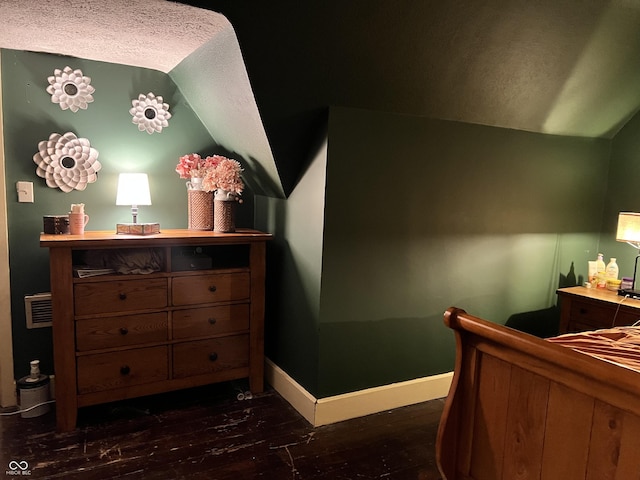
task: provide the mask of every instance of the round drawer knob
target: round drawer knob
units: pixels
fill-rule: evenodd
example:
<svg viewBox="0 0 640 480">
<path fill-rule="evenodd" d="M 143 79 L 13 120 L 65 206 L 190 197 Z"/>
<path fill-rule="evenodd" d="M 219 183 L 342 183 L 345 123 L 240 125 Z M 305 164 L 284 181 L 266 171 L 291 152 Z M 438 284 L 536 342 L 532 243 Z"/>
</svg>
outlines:
<svg viewBox="0 0 640 480">
<path fill-rule="evenodd" d="M 217 321 L 215 318 L 211 317 L 208 320 L 209 324 L 211 325 L 215 325 Z"/>
<path fill-rule="evenodd" d="M 209 286 L 209 291 L 211 292 L 215 292 L 217 289 L 215 285 L 211 285 L 213 286 Z"/>
<path fill-rule="evenodd" d="M 210 352 L 209 359 L 211 362 L 215 362 L 218 358 L 218 354 L 215 352 L 211 353 Z"/>
<path fill-rule="evenodd" d="M 120 330 L 121 335 L 127 335 L 128 333 L 128 329 L 125 327 L 121 327 Z"/>
<path fill-rule="evenodd" d="M 129 366 L 127 365 L 125 365 L 121 367 L 120 370 L 121 375 L 129 375 L 130 371 L 131 371 Z"/>
<path fill-rule="evenodd" d="M 122 300 L 126 300 L 127 296 L 125 293 L 120 293 L 119 295 L 119 299 Z"/>
</svg>

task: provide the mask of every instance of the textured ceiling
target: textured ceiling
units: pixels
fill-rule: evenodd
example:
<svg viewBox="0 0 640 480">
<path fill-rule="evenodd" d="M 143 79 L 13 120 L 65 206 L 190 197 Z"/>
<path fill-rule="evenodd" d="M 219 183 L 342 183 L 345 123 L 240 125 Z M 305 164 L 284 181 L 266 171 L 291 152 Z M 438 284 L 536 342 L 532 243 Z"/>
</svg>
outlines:
<svg viewBox="0 0 640 480">
<path fill-rule="evenodd" d="M 53 53 L 107 62 L 150 68 L 167 73 L 186 57 L 221 31 L 230 25 L 224 16 L 212 11 L 161 0 L 0 0 L 0 48 Z"/>
</svg>

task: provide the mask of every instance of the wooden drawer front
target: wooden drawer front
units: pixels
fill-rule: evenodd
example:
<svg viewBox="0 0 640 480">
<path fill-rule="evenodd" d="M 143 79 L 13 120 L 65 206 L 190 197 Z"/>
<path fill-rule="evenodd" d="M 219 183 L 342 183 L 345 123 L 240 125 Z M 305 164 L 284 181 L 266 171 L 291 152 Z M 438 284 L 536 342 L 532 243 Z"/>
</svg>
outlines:
<svg viewBox="0 0 640 480">
<path fill-rule="evenodd" d="M 85 351 L 106 348 L 137 345 L 145 343 L 166 341 L 168 337 L 168 317 L 166 312 L 157 312 L 159 313 L 143 314 L 104 318 L 93 318 L 76 321 L 76 346 L 78 351 Z"/>
<path fill-rule="evenodd" d="M 85 283 L 74 285 L 74 299 L 75 315 L 81 315 L 118 312 L 160 308 L 166 307 L 168 298 L 167 279 L 163 278 L 152 279 Z"/>
<path fill-rule="evenodd" d="M 174 339 L 180 339 L 207 336 L 241 331 L 249 329 L 249 304 L 233 304 L 206 308 L 202 308 L 183 310 L 177 310 L 173 312 L 172 330 Z"/>
<path fill-rule="evenodd" d="M 622 307 L 616 313 L 617 305 L 602 305 L 594 303 L 573 301 L 571 307 L 571 323 L 575 325 L 588 326 L 588 329 L 611 328 L 614 324 L 614 317 L 616 326 L 625 325 L 631 325 L 640 319 L 640 311 L 636 311 Z"/>
<path fill-rule="evenodd" d="M 225 370 L 248 367 L 249 361 L 249 335 L 236 335 L 233 336 L 175 344 L 173 348 L 173 378 L 182 378 L 196 375 L 213 373 Z"/>
<path fill-rule="evenodd" d="M 640 321 L 640 310 L 636 309 L 628 308 L 621 307 L 616 315 L 614 312 L 616 326 L 623 326 L 632 325 L 639 321 Z M 615 308 L 613 311 L 615 312 Z"/>
<path fill-rule="evenodd" d="M 86 393 L 109 390 L 165 380 L 168 378 L 168 354 L 166 346 L 155 347 L 84 356 L 78 357 L 77 367 L 78 379 L 78 393 Z"/>
<path fill-rule="evenodd" d="M 249 273 L 242 273 L 217 274 L 177 277 L 172 279 L 172 299 L 173 305 L 191 305 L 214 302 L 249 299 L 250 293 L 250 277 Z"/>
</svg>

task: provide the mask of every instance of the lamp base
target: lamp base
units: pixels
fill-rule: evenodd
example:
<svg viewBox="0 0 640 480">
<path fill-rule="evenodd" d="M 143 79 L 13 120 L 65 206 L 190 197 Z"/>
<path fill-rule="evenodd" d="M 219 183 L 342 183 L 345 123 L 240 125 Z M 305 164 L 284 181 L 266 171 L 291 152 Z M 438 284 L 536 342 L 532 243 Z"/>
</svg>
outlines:
<svg viewBox="0 0 640 480">
<path fill-rule="evenodd" d="M 160 233 L 159 223 L 118 223 L 116 226 L 116 234 L 142 235 L 151 235 Z"/>
<path fill-rule="evenodd" d="M 628 289 L 620 289 L 619 288 L 618 293 L 619 296 L 623 296 L 635 299 L 640 299 L 640 290 Z"/>
</svg>

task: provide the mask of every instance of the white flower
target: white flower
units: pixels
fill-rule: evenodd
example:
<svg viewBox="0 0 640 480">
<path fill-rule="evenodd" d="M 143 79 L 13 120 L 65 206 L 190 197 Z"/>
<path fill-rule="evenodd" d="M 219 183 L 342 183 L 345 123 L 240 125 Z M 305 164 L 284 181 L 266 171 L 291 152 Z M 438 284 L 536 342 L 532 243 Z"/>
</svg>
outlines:
<svg viewBox="0 0 640 480">
<path fill-rule="evenodd" d="M 96 91 L 90 84 L 91 78 L 83 75 L 82 71 L 78 69 L 73 70 L 67 65 L 63 70 L 57 69 L 54 70 L 54 76 L 48 77 L 49 85 L 46 90 L 50 95 L 53 103 L 58 103 L 62 110 L 69 109 L 74 112 L 77 112 L 79 108 L 83 109 L 87 109 L 88 104 L 94 101 L 92 94 Z"/>
<path fill-rule="evenodd" d="M 94 183 L 97 179 L 97 172 L 102 168 L 97 159 L 99 154 L 97 150 L 91 147 L 88 138 L 78 138 L 73 132 L 68 132 L 63 135 L 52 133 L 48 140 L 39 142 L 38 146 L 39 152 L 32 157 L 37 166 L 36 173 L 39 177 L 46 179 L 47 186 L 51 188 L 59 188 L 66 194 L 74 189 L 81 191 L 85 189 L 88 183 Z"/>
<path fill-rule="evenodd" d="M 162 96 L 156 96 L 150 92 L 146 95 L 140 94 L 137 99 L 132 100 L 133 107 L 129 111 L 133 117 L 132 122 L 137 125 L 140 131 L 146 131 L 150 134 L 156 132 L 160 133 L 163 127 L 168 127 L 168 120 L 172 117 L 168 111 L 169 105 L 163 102 Z"/>
</svg>

